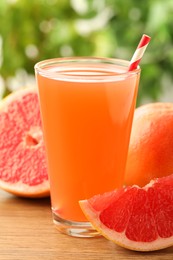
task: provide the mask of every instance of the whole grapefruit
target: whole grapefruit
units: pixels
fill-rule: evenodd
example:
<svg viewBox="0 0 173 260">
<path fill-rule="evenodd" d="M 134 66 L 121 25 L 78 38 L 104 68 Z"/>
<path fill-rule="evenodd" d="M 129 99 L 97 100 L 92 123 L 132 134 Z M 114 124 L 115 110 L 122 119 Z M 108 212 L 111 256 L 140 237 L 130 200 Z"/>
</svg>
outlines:
<svg viewBox="0 0 173 260">
<path fill-rule="evenodd" d="M 0 106 L 0 188 L 1 188 L 13 194 L 23 197 L 37 198 L 49 196 L 49 185 L 45 152 L 45 148 L 43 140 L 43 136 L 38 96 L 36 88 L 26 88 L 15 92 L 14 92 L 1 101 Z"/>
<path fill-rule="evenodd" d="M 158 102 L 144 105 L 136 109 L 135 111 L 129 148 L 126 170 L 125 177 L 125 185 L 131 185 L 136 184 L 140 186 L 146 185 L 151 179 L 169 175 L 173 173 L 173 103 L 156 103 Z"/>
</svg>

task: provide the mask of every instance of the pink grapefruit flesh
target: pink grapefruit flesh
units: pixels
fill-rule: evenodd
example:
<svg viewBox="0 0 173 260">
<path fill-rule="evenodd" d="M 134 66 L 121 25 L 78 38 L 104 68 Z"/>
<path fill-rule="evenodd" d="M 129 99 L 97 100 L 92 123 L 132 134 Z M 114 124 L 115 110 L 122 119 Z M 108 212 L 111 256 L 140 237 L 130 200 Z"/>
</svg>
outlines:
<svg viewBox="0 0 173 260">
<path fill-rule="evenodd" d="M 87 200 L 83 200 L 79 202 L 84 213 L 93 226 L 104 236 L 115 243 L 129 249 L 139 251 L 152 251 L 166 248 L 173 245 L 173 175 L 170 176 L 159 178 L 152 181 L 142 188 L 134 185 L 109 192 L 102 195 L 97 195 Z"/>
<path fill-rule="evenodd" d="M 0 187 L 5 190 L 19 196 L 32 198 L 45 197 L 49 195 L 49 186 L 46 161 L 45 156 L 45 150 L 41 122 L 39 105 L 37 92 L 35 88 L 27 88 L 15 92 L 6 97 L 0 104 Z"/>
</svg>

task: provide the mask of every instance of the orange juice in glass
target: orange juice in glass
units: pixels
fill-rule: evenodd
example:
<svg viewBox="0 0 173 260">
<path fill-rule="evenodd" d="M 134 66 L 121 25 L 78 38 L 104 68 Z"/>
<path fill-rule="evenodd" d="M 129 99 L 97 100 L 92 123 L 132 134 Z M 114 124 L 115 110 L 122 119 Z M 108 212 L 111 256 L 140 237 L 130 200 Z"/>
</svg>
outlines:
<svg viewBox="0 0 173 260">
<path fill-rule="evenodd" d="M 52 209 L 54 222 L 59 230 L 64 233 L 80 237 L 90 237 L 95 236 L 98 234 L 87 221 L 84 216 L 80 208 L 78 201 L 91 197 L 96 194 L 107 192 L 123 185 L 124 174 L 132 122 L 136 101 L 140 72 L 139 68 L 131 72 L 128 72 L 129 61 L 103 58 L 79 57 L 77 58 L 60 58 L 42 61 L 35 65 L 36 76 L 38 87 L 43 126 L 44 138 L 47 152 L 50 187 Z"/>
</svg>

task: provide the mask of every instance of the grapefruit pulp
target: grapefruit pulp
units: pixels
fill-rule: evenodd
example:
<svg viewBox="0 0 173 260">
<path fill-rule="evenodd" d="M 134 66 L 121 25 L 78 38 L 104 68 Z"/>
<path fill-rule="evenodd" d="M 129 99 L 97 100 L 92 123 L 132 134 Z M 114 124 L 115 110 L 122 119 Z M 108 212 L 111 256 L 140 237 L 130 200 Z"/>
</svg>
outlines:
<svg viewBox="0 0 173 260">
<path fill-rule="evenodd" d="M 166 248 L 173 245 L 173 175 L 155 179 L 142 188 L 135 185 L 115 190 L 111 192 L 108 192 L 102 195 L 97 195 L 87 200 L 83 200 L 79 202 L 82 209 L 87 218 L 98 231 L 104 236 L 115 243 L 132 250 L 141 251 L 152 251 Z"/>
<path fill-rule="evenodd" d="M 35 88 L 27 88 L 25 89 L 19 90 L 11 94 L 1 101 L 0 106 L 0 188 L 1 188 L 11 193 L 19 196 L 32 198 L 45 197 L 49 195 L 49 186 L 47 170 L 47 165 L 45 157 L 45 152 L 39 107 L 38 96 L 37 92 Z"/>
</svg>

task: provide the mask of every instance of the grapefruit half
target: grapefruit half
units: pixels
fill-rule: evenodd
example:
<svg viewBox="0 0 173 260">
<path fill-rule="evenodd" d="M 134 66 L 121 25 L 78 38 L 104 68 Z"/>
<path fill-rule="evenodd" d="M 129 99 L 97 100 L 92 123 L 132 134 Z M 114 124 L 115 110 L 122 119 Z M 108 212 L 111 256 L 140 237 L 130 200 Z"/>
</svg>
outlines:
<svg viewBox="0 0 173 260">
<path fill-rule="evenodd" d="M 137 251 L 152 251 L 166 248 L 173 245 L 173 175 L 155 179 L 142 188 L 138 186 L 131 186 L 115 190 L 111 192 L 108 192 L 102 195 L 97 195 L 87 200 L 83 200 L 79 202 L 82 209 L 87 218 L 92 224 L 103 236 L 117 244 L 122 246 L 122 247 Z"/>
<path fill-rule="evenodd" d="M 13 194 L 24 197 L 36 198 L 41 197 L 45 197 L 49 195 L 49 186 L 47 168 L 43 138 L 39 105 L 37 92 L 36 88 L 24 88 L 26 89 L 19 90 L 11 94 L 1 101 L 0 106 L 0 188 L 1 188 Z"/>
</svg>

